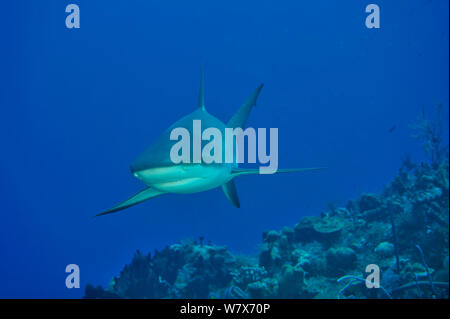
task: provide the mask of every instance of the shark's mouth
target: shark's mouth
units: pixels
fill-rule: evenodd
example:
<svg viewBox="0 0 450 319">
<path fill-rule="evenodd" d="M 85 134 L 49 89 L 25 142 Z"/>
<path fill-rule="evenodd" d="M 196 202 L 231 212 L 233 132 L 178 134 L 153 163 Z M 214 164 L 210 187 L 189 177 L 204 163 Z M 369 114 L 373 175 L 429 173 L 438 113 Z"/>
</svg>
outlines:
<svg viewBox="0 0 450 319">
<path fill-rule="evenodd" d="M 134 176 L 150 186 L 165 192 L 186 193 L 190 193 L 199 189 L 207 189 L 217 185 L 219 186 L 232 177 L 230 175 L 231 168 L 227 166 L 191 164 L 192 165 L 180 165 L 152 168 L 140 171 L 134 172 Z"/>
<path fill-rule="evenodd" d="M 204 178 L 200 177 L 193 177 L 191 178 L 187 178 L 174 181 L 161 183 L 157 184 L 153 184 L 152 187 L 159 190 L 164 192 L 177 193 L 190 193 L 197 192 L 201 189 L 208 189 L 210 181 Z"/>
<path fill-rule="evenodd" d="M 159 167 L 153 168 L 137 171 L 133 173 L 135 177 L 141 180 L 145 183 L 149 185 L 156 184 L 164 182 L 174 182 L 178 181 L 187 177 L 186 170 L 183 165 L 176 165 L 178 166 Z"/>
</svg>

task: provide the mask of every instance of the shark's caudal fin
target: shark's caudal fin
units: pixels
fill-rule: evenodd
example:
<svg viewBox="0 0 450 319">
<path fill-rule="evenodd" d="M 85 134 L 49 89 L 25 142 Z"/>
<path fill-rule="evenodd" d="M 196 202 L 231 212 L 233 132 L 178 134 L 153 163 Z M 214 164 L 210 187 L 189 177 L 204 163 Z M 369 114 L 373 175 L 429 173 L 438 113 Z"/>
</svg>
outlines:
<svg viewBox="0 0 450 319">
<path fill-rule="evenodd" d="M 259 169 L 247 169 L 241 168 L 243 169 L 235 168 L 237 169 L 233 169 L 232 174 L 233 177 L 236 177 L 242 175 L 258 174 L 259 176 L 259 173 L 260 175 Z M 278 169 L 275 174 L 282 173 L 301 172 L 319 170 L 325 169 L 327 167 L 319 167 L 315 168 L 309 168 L 289 169 Z M 269 174 L 261 174 L 262 175 L 271 175 Z"/>
<path fill-rule="evenodd" d="M 234 128 L 240 127 L 243 128 L 247 120 L 250 113 L 252 107 L 256 105 L 256 101 L 258 96 L 264 85 L 265 84 L 261 84 L 249 97 L 246 101 L 233 116 L 227 123 L 227 127 Z"/>
<path fill-rule="evenodd" d="M 229 201 L 237 208 L 241 207 L 240 206 L 240 204 L 236 189 L 235 185 L 233 180 L 231 180 L 225 184 L 222 185 L 223 192 L 224 192 Z"/>
<path fill-rule="evenodd" d="M 130 198 L 119 204 L 110 209 L 103 212 L 99 214 L 95 215 L 95 217 L 113 213 L 122 210 L 140 203 L 154 197 L 164 194 L 163 192 L 154 189 L 149 187 L 142 191 L 136 194 Z"/>
<path fill-rule="evenodd" d="M 202 66 L 201 75 L 200 86 L 198 100 L 198 106 L 196 107 L 200 108 L 205 109 L 204 96 L 204 69 Z"/>
</svg>

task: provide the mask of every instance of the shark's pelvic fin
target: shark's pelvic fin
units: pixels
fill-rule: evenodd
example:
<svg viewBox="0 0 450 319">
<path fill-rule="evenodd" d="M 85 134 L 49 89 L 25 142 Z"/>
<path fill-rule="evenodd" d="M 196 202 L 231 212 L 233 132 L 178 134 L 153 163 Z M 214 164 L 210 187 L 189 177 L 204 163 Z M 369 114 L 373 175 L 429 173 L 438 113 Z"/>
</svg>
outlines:
<svg viewBox="0 0 450 319">
<path fill-rule="evenodd" d="M 227 123 L 227 127 L 234 128 L 240 127 L 243 128 L 247 120 L 250 113 L 252 107 L 256 105 L 257 98 L 264 85 L 265 84 L 261 84 L 248 98 L 245 103 L 244 103 Z"/>
<path fill-rule="evenodd" d="M 256 174 L 260 175 L 259 169 L 253 169 L 235 168 L 237 169 L 233 169 L 232 174 L 233 177 L 244 175 Z M 282 173 L 301 172 L 319 170 L 326 169 L 326 167 L 319 167 L 315 168 L 309 168 L 289 169 L 278 169 L 275 174 Z M 262 175 L 271 175 L 269 174 L 261 174 Z"/>
<path fill-rule="evenodd" d="M 96 215 L 95 217 L 104 215 L 116 212 L 122 210 L 140 203 L 154 197 L 164 194 L 164 192 L 159 191 L 150 187 L 149 187 L 138 193 L 121 203 L 108 210 Z"/>
<path fill-rule="evenodd" d="M 223 191 L 228 199 L 236 208 L 240 208 L 240 203 L 236 189 L 235 185 L 233 180 L 230 180 L 230 181 L 222 185 L 222 187 Z"/>
<path fill-rule="evenodd" d="M 200 108 L 205 109 L 204 96 L 204 68 L 202 67 L 201 73 L 200 86 L 198 100 L 198 108 Z"/>
</svg>

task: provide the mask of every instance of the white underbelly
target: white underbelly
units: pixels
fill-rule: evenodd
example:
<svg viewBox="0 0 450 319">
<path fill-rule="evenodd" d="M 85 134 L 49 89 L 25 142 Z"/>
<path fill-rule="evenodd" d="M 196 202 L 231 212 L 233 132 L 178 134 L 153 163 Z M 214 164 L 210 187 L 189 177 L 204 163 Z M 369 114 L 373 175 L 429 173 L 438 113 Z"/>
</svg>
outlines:
<svg viewBox="0 0 450 319">
<path fill-rule="evenodd" d="M 218 187 L 227 182 L 231 179 L 231 165 L 199 165 L 178 165 L 166 167 L 153 168 L 141 171 L 135 172 L 134 175 L 148 185 L 163 192 L 176 193 L 193 193 L 207 190 Z"/>
</svg>

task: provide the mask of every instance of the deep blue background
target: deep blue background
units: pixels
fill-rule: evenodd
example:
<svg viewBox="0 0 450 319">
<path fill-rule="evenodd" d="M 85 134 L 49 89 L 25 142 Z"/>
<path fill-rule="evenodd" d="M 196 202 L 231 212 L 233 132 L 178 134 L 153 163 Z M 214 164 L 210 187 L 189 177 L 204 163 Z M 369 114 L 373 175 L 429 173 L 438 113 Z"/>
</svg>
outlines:
<svg viewBox="0 0 450 319">
<path fill-rule="evenodd" d="M 3 2 L 0 15 L 1 65 L 0 74 L 0 213 L 0 297 L 81 297 L 84 289 L 65 289 L 65 266 L 70 263 L 80 264 L 82 283 L 107 284 L 131 258 L 135 250 L 152 251 L 185 238 L 203 236 L 238 253 L 257 253 L 262 231 L 295 224 L 303 215 L 318 215 L 330 201 L 343 203 L 363 192 L 377 192 L 394 177 L 406 152 L 416 159 L 423 159 L 420 144 L 412 138 L 408 125 L 416 120 L 424 105 L 429 114 L 438 103 L 443 103 L 446 118 L 448 114 L 449 45 L 447 0 L 393 1 L 373 1 L 381 7 L 381 30 L 367 29 L 365 25 L 365 7 L 371 1 L 167 1 L 98 1 L 76 0 L 81 10 L 81 29 L 65 29 L 65 7 L 70 1 L 22 1 Z M 92 216 L 126 198 L 143 187 L 129 172 L 129 163 L 173 122 L 193 110 L 196 105 L 200 68 L 203 63 L 206 70 L 206 106 L 211 113 L 226 121 L 260 82 L 266 84 L 248 122 L 252 127 L 279 127 L 279 167 L 329 166 L 328 170 L 314 173 L 243 177 L 236 181 L 243 208 L 235 210 L 219 189 L 193 195 L 163 196 L 118 214 L 96 219 Z M 448 124 L 446 120 L 445 131 L 448 139 Z M 396 124 L 396 131 L 388 132 Z"/>
</svg>

